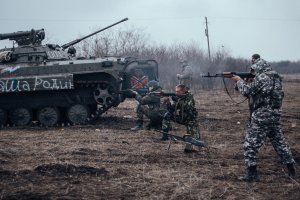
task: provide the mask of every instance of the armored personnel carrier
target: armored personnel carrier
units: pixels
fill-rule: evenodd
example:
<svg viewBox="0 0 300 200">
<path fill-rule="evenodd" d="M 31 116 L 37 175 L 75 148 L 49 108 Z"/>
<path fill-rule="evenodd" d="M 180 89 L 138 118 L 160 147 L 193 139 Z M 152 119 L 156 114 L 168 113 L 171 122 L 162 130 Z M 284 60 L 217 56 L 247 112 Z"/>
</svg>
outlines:
<svg viewBox="0 0 300 200">
<path fill-rule="evenodd" d="M 44 126 L 53 126 L 62 122 L 67 122 L 71 124 L 85 124 L 91 117 L 91 115 L 96 113 L 101 114 L 110 108 L 118 106 L 126 97 L 117 91 L 122 90 L 131 89 L 130 78 L 135 70 L 142 70 L 150 79 L 157 80 L 158 76 L 158 65 L 155 60 L 139 59 L 128 57 L 107 57 L 99 58 L 93 57 L 89 58 L 77 57 L 74 45 L 83 40 L 108 28 L 127 20 L 127 18 L 122 20 L 84 37 L 75 40 L 69 43 L 62 45 L 47 44 L 43 45 L 42 42 L 45 37 L 44 29 L 36 30 L 13 32 L 15 33 L 0 34 L 0 40 L 10 39 L 17 43 L 17 47 L 7 48 L 0 50 L 0 125 L 9 125 L 24 126 L 29 124 L 34 121 Z"/>
</svg>

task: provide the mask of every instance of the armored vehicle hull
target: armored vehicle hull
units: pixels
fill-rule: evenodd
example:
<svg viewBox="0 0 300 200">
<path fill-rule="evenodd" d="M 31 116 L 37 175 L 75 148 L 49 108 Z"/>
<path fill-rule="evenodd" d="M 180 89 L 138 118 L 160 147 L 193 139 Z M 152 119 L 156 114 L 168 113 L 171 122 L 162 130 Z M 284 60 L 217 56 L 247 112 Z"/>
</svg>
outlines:
<svg viewBox="0 0 300 200">
<path fill-rule="evenodd" d="M 46 62 L 39 65 L 21 64 L 23 63 L 9 65 L 5 64 L 0 65 L 0 120 L 1 124 L 11 123 L 20 126 L 26 125 L 35 120 L 46 126 L 52 126 L 62 121 L 67 121 L 74 124 L 80 124 L 85 123 L 90 119 L 92 114 L 101 114 L 113 106 L 118 106 L 120 102 L 125 101 L 125 96 L 120 95 L 117 91 L 131 88 L 130 81 L 130 77 L 137 68 L 142 70 L 152 79 L 156 80 L 158 66 L 155 60 L 139 60 L 128 58 L 122 58 L 108 57 L 106 58 L 98 58 L 79 60 L 70 60 L 55 62 Z"/>
<path fill-rule="evenodd" d="M 118 106 L 126 97 L 117 91 L 131 89 L 132 85 L 130 80 L 134 73 L 137 69 L 141 71 L 151 80 L 158 80 L 158 63 L 154 60 L 114 57 L 92 58 L 75 57 L 76 51 L 72 45 L 76 44 L 82 40 L 110 27 L 127 20 L 127 18 L 89 35 L 71 42 L 62 46 L 50 44 L 44 45 L 41 43 L 45 36 L 44 29 L 4 34 L 0 34 L 0 40 L 7 39 L 17 41 L 18 47 L 8 48 L 0 50 L 0 125 L 5 125 L 10 124 L 18 126 L 24 126 L 36 121 L 42 125 L 47 126 L 53 126 L 62 122 L 68 122 L 72 124 L 83 124 L 88 122 L 91 117 L 104 112 L 110 108 Z"/>
</svg>

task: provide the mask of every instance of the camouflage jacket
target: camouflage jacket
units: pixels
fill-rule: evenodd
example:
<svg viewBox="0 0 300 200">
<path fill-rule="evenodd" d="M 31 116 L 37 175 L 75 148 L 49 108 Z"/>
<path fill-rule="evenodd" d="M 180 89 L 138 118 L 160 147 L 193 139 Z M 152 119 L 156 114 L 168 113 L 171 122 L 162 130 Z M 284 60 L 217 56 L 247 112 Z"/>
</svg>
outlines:
<svg viewBox="0 0 300 200">
<path fill-rule="evenodd" d="M 186 86 L 191 87 L 192 81 L 192 74 L 193 76 L 192 68 L 188 65 L 187 65 L 183 67 L 181 74 L 180 73 L 178 77 L 177 77 L 179 80 L 179 84 L 182 84 Z"/>
<path fill-rule="evenodd" d="M 282 79 L 278 73 L 270 68 L 270 65 L 264 60 L 261 59 L 251 67 L 256 70 L 256 75 L 252 83 L 247 83 L 243 80 L 239 80 L 237 83 L 237 86 L 240 92 L 245 96 L 250 98 L 250 103 L 251 113 L 258 110 L 262 111 L 263 110 L 276 110 L 280 109 L 284 95 L 282 88 Z"/>
<path fill-rule="evenodd" d="M 193 96 L 191 93 L 187 93 L 187 95 L 173 99 L 174 102 L 168 106 L 168 110 L 181 122 L 184 122 L 194 120 L 197 118 L 198 114 L 197 110 L 195 106 L 195 101 Z"/>
<path fill-rule="evenodd" d="M 150 110 L 155 110 L 160 108 L 160 97 L 153 93 L 148 93 L 147 95 L 143 96 L 142 96 L 139 94 L 136 95 L 135 99 L 142 105 L 146 105 L 148 106 Z M 156 92 L 162 91 L 160 90 L 156 90 Z"/>
</svg>

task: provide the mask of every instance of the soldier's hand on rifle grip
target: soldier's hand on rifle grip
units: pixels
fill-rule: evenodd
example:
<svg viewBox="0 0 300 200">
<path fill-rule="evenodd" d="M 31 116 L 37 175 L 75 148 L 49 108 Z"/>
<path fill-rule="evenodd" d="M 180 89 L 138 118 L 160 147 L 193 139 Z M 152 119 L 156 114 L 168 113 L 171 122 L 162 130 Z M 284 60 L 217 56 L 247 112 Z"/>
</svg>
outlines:
<svg viewBox="0 0 300 200">
<path fill-rule="evenodd" d="M 254 78 L 247 78 L 246 81 L 248 83 L 250 83 L 254 81 Z"/>
<path fill-rule="evenodd" d="M 233 80 L 237 82 L 238 81 L 242 79 L 238 76 L 234 75 L 230 78 Z"/>
<path fill-rule="evenodd" d="M 137 91 L 131 90 L 130 91 L 130 95 L 128 95 L 132 97 L 135 98 L 138 93 Z"/>
</svg>

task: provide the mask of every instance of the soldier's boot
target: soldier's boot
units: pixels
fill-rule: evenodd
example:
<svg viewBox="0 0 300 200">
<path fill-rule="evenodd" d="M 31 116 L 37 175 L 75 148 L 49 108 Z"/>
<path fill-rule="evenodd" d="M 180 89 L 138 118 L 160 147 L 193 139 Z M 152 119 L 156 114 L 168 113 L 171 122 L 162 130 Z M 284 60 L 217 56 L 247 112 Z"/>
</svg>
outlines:
<svg viewBox="0 0 300 200">
<path fill-rule="evenodd" d="M 162 137 L 159 139 L 163 141 L 169 140 L 168 133 L 167 135 L 168 131 L 167 130 L 163 130 L 162 133 Z"/>
<path fill-rule="evenodd" d="M 245 173 L 245 175 L 238 178 L 239 180 L 248 182 L 252 182 L 256 181 L 255 182 L 259 181 L 258 173 L 257 170 L 257 166 L 255 165 L 256 166 L 252 166 L 248 167 L 248 171 L 246 175 Z"/>
<path fill-rule="evenodd" d="M 146 130 L 151 130 L 152 126 L 151 122 L 146 125 Z"/>
<path fill-rule="evenodd" d="M 295 177 L 295 168 L 293 163 L 289 163 L 288 165 L 287 163 L 288 175 L 289 177 L 294 179 Z"/>
<path fill-rule="evenodd" d="M 143 121 L 142 120 L 138 120 L 136 123 L 136 125 L 132 128 L 129 130 L 133 131 L 137 131 L 143 129 Z"/>
<path fill-rule="evenodd" d="M 162 121 L 158 121 L 160 122 L 156 124 L 155 127 L 156 130 L 162 130 Z"/>
<path fill-rule="evenodd" d="M 154 123 L 151 119 L 150 121 L 146 126 L 146 130 L 150 130 L 154 128 Z"/>
<path fill-rule="evenodd" d="M 158 121 L 150 121 L 149 125 L 150 127 L 149 131 L 151 129 L 159 130 L 162 130 L 162 123 Z"/>
</svg>

